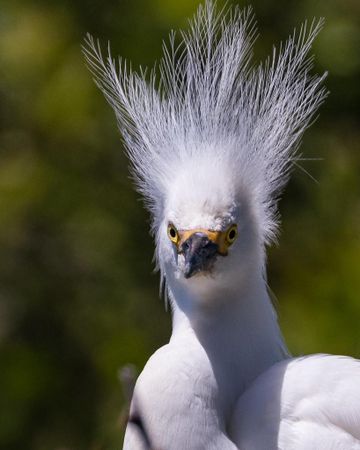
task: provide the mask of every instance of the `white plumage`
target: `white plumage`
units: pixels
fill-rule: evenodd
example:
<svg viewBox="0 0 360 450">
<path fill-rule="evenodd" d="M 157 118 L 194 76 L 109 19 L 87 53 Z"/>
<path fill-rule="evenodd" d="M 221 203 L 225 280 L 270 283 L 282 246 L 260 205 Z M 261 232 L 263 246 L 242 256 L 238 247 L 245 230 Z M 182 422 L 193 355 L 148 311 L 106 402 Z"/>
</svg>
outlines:
<svg viewBox="0 0 360 450">
<path fill-rule="evenodd" d="M 230 427 L 233 438 L 240 449 L 253 450 L 268 449 L 325 450 L 360 450 L 360 361 L 342 356 L 314 355 L 280 362 L 261 375 L 243 395 L 237 404 Z"/>
<path fill-rule="evenodd" d="M 209 0 L 198 11 L 187 32 L 182 32 L 178 43 L 173 32 L 159 67 L 159 79 L 155 69 L 147 76 L 146 72 L 135 73 L 121 59 L 118 66 L 109 55 L 104 61 L 99 45 L 88 36 L 85 54 L 98 84 L 115 111 L 140 191 L 144 194 L 153 218 L 157 260 L 171 305 L 173 318 L 173 332 L 170 342 L 151 357 L 137 382 L 130 414 L 140 420 L 153 446 L 162 450 L 187 449 L 257 449 L 360 449 L 360 363 L 349 358 L 319 355 L 290 360 L 268 295 L 265 271 L 265 245 L 275 238 L 278 221 L 277 200 L 292 167 L 299 157 L 297 152 L 301 136 L 327 94 L 321 83 L 325 76 L 311 76 L 312 58 L 307 56 L 313 41 L 322 25 L 321 21 L 305 25 L 263 64 L 251 65 L 251 47 L 256 35 L 251 10 L 228 9 L 216 15 L 214 4 Z M 124 448 L 130 450 L 145 448 L 139 428 L 130 422 L 126 434 Z"/>
</svg>

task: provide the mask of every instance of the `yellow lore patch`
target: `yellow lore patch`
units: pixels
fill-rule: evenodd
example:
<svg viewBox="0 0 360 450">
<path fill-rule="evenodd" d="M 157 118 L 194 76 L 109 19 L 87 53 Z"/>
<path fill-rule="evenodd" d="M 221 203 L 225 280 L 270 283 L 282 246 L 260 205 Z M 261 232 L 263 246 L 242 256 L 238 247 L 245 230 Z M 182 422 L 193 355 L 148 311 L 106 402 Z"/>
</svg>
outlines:
<svg viewBox="0 0 360 450">
<path fill-rule="evenodd" d="M 182 244 L 191 236 L 196 233 L 202 233 L 206 235 L 210 241 L 218 245 L 218 253 L 224 256 L 226 256 L 228 252 L 228 248 L 234 243 L 238 235 L 238 231 L 236 223 L 232 225 L 225 231 L 216 231 L 200 228 L 188 230 L 177 230 L 175 226 L 171 223 L 169 223 L 168 228 L 168 236 L 170 240 L 174 243 L 179 251 L 180 251 Z"/>
</svg>

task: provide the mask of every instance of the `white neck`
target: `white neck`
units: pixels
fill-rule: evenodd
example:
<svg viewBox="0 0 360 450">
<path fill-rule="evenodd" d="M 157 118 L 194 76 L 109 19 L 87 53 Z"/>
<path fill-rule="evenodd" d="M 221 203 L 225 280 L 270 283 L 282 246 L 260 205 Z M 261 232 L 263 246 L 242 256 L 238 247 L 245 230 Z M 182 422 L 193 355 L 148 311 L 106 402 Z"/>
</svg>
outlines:
<svg viewBox="0 0 360 450">
<path fill-rule="evenodd" d="M 266 284 L 260 271 L 239 281 L 237 289 L 220 287 L 205 291 L 190 290 L 189 286 L 196 286 L 197 280 L 193 284 L 174 278 L 168 277 L 168 284 L 173 313 L 173 332 L 169 344 L 158 350 L 149 360 L 137 383 L 132 404 L 132 412 L 142 417 L 153 443 L 159 448 L 210 450 L 233 450 L 237 448 L 228 435 L 227 429 L 235 403 L 250 382 L 271 365 L 287 356 L 286 349 L 278 326 L 275 312 L 267 293 Z M 124 449 L 131 450 L 136 447 L 134 443 L 138 437 L 134 428 L 129 427 L 126 435 Z"/>
<path fill-rule="evenodd" d="M 272 305 L 261 270 L 257 275 L 253 276 L 240 288 L 216 291 L 205 302 L 198 298 L 194 298 L 194 292 L 190 293 L 182 286 L 175 282 L 170 284 L 170 295 L 173 305 L 173 330 L 170 344 L 185 343 L 191 346 L 192 352 L 191 359 L 197 358 L 194 352 L 205 353 L 210 364 L 201 366 L 215 377 L 219 394 L 219 407 L 223 412 L 226 420 L 236 400 L 246 388 L 250 382 L 271 365 L 289 356 L 278 325 L 276 313 Z"/>
</svg>

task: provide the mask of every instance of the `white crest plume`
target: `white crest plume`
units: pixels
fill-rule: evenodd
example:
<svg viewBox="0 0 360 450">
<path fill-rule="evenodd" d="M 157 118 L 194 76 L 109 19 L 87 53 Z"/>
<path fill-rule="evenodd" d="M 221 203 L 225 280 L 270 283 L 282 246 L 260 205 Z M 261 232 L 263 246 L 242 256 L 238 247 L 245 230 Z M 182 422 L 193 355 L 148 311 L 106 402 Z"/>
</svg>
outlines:
<svg viewBox="0 0 360 450">
<path fill-rule="evenodd" d="M 306 23 L 278 49 L 274 48 L 272 55 L 266 62 L 254 67 L 251 65 L 252 47 L 256 33 L 255 25 L 251 9 L 229 8 L 217 13 L 213 0 L 207 0 L 198 10 L 187 31 L 181 31 L 178 44 L 175 32 L 170 33 L 169 45 L 164 44 L 162 59 L 158 70 L 134 72 L 122 58 L 116 63 L 109 54 L 104 58 L 98 43 L 88 34 L 84 50 L 85 56 L 99 86 L 115 112 L 139 188 L 144 195 L 154 216 L 154 231 L 161 220 L 164 202 L 169 186 L 185 161 L 205 157 L 231 168 L 233 182 L 248 189 L 256 204 L 261 218 L 260 228 L 265 242 L 274 237 L 277 219 L 276 208 L 278 196 L 288 179 L 289 171 L 297 157 L 297 151 L 301 136 L 328 92 L 322 86 L 323 76 L 310 75 L 314 58 L 307 56 L 312 44 L 322 26 L 323 20 L 313 21 L 309 27 Z"/>
</svg>

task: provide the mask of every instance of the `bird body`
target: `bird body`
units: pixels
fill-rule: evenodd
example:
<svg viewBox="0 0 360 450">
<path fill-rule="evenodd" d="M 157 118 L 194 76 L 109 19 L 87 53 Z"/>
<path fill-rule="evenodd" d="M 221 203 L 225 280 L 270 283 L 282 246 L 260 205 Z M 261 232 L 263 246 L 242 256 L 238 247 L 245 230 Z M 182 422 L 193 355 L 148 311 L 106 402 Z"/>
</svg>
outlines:
<svg viewBox="0 0 360 450">
<path fill-rule="evenodd" d="M 235 449 L 234 443 L 230 439 L 226 431 L 236 405 L 236 401 L 253 380 L 267 368 L 286 357 L 286 350 L 281 338 L 274 312 L 268 299 L 265 286 L 260 291 L 256 278 L 252 278 L 249 286 L 244 286 L 242 294 L 228 292 L 226 298 L 220 298 L 209 292 L 205 300 L 202 292 L 201 301 L 206 300 L 206 305 L 199 303 L 196 309 L 184 312 L 176 303 L 173 307 L 173 318 L 174 328 L 170 342 L 159 350 L 150 358 L 136 384 L 130 415 L 143 417 L 148 430 L 157 430 L 152 437 L 158 448 L 185 449 Z M 136 449 L 132 443 L 132 439 L 138 439 L 138 430 L 129 425 L 124 449 Z M 184 298 L 188 293 L 177 292 L 175 298 Z M 264 333 L 257 333 L 258 328 L 262 329 Z M 176 408 L 169 408 L 171 404 L 176 404 Z M 260 292 L 252 291 L 253 287 Z"/>
<path fill-rule="evenodd" d="M 360 449 L 360 361 L 343 356 L 323 355 L 312 355 L 310 356 L 286 360 L 275 365 L 259 377 L 240 399 L 234 411 L 229 431 L 240 450 L 258 450 L 262 449 L 311 450 L 356 450 Z"/>
<path fill-rule="evenodd" d="M 143 450 L 151 446 L 158 449 L 287 450 L 358 449 L 360 444 L 360 363 L 347 357 L 314 356 L 291 360 L 284 343 L 267 287 L 265 246 L 275 239 L 279 220 L 277 209 L 279 196 L 289 177 L 291 169 L 298 160 L 297 152 L 302 135 L 327 94 L 322 85 L 325 76 L 311 75 L 312 59 L 307 56 L 314 38 L 321 28 L 321 22 L 305 25 L 263 64 L 251 67 L 251 47 L 256 35 L 251 11 L 235 8 L 216 14 L 214 3 L 209 0 L 199 9 L 187 32 L 182 32 L 179 45 L 173 33 L 160 64 L 160 82 L 154 71 L 149 74 L 132 72 L 123 61 L 117 66 L 110 55 L 104 60 L 99 46 L 89 36 L 85 53 L 96 80 L 116 114 L 138 188 L 144 196 L 152 217 L 152 229 L 156 244 L 156 260 L 171 308 L 173 329 L 170 341 L 150 358 L 136 383 L 124 445 L 124 450 Z"/>
</svg>

